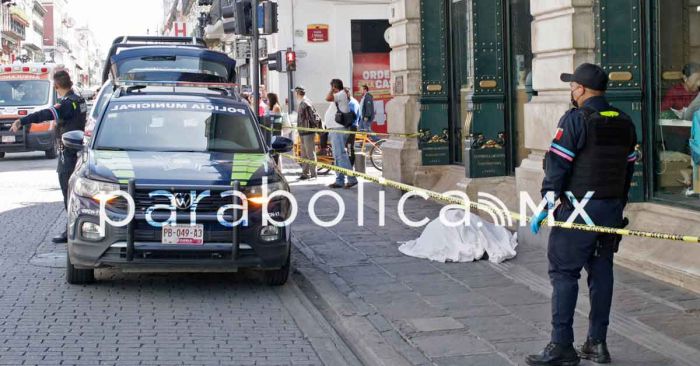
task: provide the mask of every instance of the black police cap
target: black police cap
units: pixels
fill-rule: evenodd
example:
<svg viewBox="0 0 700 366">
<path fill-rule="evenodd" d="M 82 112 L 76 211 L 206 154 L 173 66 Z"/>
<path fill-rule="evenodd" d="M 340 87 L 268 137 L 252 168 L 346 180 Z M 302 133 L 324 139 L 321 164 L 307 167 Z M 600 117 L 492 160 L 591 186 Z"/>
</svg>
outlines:
<svg viewBox="0 0 700 366">
<path fill-rule="evenodd" d="M 607 74 L 600 66 L 588 63 L 584 63 L 575 70 L 574 74 L 562 73 L 560 77 L 561 81 L 566 82 L 575 82 L 587 88 L 595 90 L 603 91 L 607 90 L 608 78 Z"/>
</svg>

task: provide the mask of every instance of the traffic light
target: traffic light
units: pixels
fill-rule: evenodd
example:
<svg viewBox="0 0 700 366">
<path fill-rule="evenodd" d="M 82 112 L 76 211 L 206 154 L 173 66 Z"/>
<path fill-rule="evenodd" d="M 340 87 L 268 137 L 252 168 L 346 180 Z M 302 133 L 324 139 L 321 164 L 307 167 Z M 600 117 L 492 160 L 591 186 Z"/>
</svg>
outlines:
<svg viewBox="0 0 700 366">
<path fill-rule="evenodd" d="M 248 36 L 252 35 L 252 4 L 250 0 L 236 0 L 232 5 L 224 6 L 222 8 L 222 14 L 224 29 L 225 34 L 234 34 Z"/>
<path fill-rule="evenodd" d="M 296 53 L 290 48 L 288 48 L 286 53 L 286 57 L 287 71 L 296 71 Z"/>
<path fill-rule="evenodd" d="M 278 4 L 275 2 L 267 1 L 262 3 L 263 19 L 262 26 L 263 30 L 263 34 L 273 34 L 278 32 Z"/>
<path fill-rule="evenodd" d="M 268 70 L 273 71 L 284 72 L 283 66 L 283 58 L 282 51 L 277 51 L 277 52 L 270 54 L 268 54 Z"/>
</svg>

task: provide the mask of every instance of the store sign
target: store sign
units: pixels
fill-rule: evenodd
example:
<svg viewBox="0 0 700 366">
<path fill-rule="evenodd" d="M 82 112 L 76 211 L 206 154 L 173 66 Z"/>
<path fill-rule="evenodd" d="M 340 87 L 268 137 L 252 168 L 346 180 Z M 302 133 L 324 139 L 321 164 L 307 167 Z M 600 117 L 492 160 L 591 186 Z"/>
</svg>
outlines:
<svg viewBox="0 0 700 366">
<path fill-rule="evenodd" d="M 390 59 L 389 53 L 355 53 L 353 56 L 353 93 L 356 99 L 361 102 L 363 85 L 368 85 L 374 100 L 375 119 L 372 125 L 372 130 L 376 132 L 386 133 L 388 127 L 387 123 L 386 104 L 392 99 L 391 86 Z"/>
<path fill-rule="evenodd" d="M 327 42 L 329 39 L 329 26 L 326 24 L 311 24 L 307 26 L 307 38 L 308 42 L 314 42 L 312 43 L 321 42 Z"/>
</svg>

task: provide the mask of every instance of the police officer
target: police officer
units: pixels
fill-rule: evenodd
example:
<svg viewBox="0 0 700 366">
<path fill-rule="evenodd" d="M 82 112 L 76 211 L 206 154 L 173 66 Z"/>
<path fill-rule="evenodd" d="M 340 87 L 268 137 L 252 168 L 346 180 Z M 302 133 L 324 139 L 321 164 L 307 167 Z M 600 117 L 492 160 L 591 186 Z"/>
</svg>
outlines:
<svg viewBox="0 0 700 366">
<path fill-rule="evenodd" d="M 12 126 L 12 131 L 16 132 L 28 124 L 55 120 L 59 150 L 57 173 L 64 200 L 64 206 L 67 210 L 68 181 L 73 171 L 77 161 L 77 151 L 64 148 L 61 139 L 62 134 L 76 130 L 84 130 L 86 121 L 87 107 L 85 100 L 76 94 L 72 89 L 73 84 L 68 73 L 64 70 L 56 71 L 53 77 L 55 90 L 60 99 L 59 103 L 52 107 L 35 112 L 15 121 Z M 66 231 L 52 239 L 53 243 L 65 243 L 67 239 L 67 234 Z"/>
<path fill-rule="evenodd" d="M 561 81 L 570 83 L 572 101 L 574 108 L 565 113 L 559 122 L 557 131 L 545 160 L 545 176 L 542 187 L 542 194 L 548 202 L 548 208 L 553 208 L 558 198 L 561 204 L 553 211 L 555 220 L 565 222 L 573 215 L 576 223 L 620 228 L 623 218 L 623 210 L 626 205 L 636 158 L 635 148 L 637 139 L 633 123 L 627 115 L 609 104 L 604 96 L 609 77 L 600 66 L 586 63 L 578 67 L 573 74 L 561 74 Z M 582 357 L 598 363 L 609 363 L 611 359 L 606 344 L 606 339 L 613 289 L 613 257 L 620 240 L 619 236 L 552 227 L 548 247 L 549 275 L 553 287 L 552 304 L 552 328 L 551 341 L 540 354 L 526 357 L 527 365 L 577 365 Z M 586 268 L 591 302 L 587 340 L 578 351 L 573 348 L 574 337 L 572 328 L 578 293 L 578 282 L 582 268 Z M 544 210 L 531 219 L 531 231 L 536 235 L 549 212 Z"/>
</svg>

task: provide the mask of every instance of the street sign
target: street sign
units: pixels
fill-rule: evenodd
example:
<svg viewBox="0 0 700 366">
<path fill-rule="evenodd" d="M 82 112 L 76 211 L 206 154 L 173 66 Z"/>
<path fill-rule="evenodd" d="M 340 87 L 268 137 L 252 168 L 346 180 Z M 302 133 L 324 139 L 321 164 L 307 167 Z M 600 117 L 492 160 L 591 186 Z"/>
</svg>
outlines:
<svg viewBox="0 0 700 366">
<path fill-rule="evenodd" d="M 236 41 L 235 48 L 235 58 L 238 59 L 249 59 L 251 55 L 251 45 L 249 40 L 247 39 L 239 39 Z"/>
<path fill-rule="evenodd" d="M 267 51 L 267 39 L 263 38 L 260 38 L 258 43 L 259 51 L 259 58 L 263 58 L 267 57 L 268 52 Z"/>
<path fill-rule="evenodd" d="M 329 28 L 328 24 L 309 24 L 307 27 L 307 41 L 315 43 L 322 42 L 327 42 L 329 39 Z"/>
</svg>

